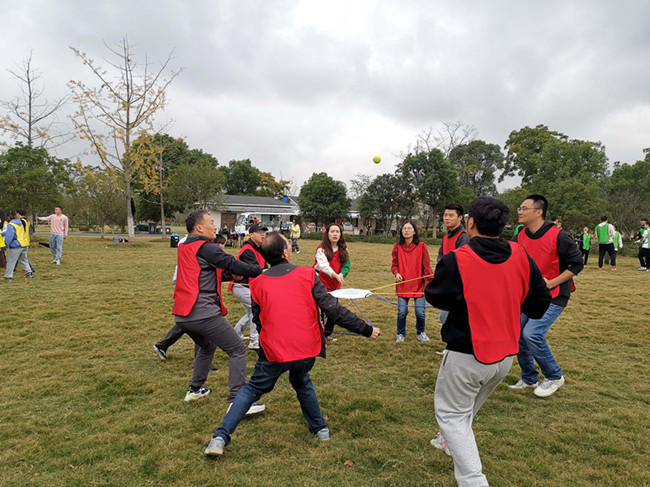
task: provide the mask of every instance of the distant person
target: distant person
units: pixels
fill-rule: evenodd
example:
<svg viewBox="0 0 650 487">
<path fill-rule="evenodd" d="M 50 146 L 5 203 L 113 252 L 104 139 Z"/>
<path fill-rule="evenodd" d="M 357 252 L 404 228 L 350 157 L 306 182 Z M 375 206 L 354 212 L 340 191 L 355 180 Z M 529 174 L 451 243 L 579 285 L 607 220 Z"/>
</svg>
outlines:
<svg viewBox="0 0 650 487">
<path fill-rule="evenodd" d="M 614 234 L 613 243 L 615 252 L 618 253 L 619 250 L 623 248 L 623 239 L 617 224 L 613 224 L 615 232 Z"/>
<path fill-rule="evenodd" d="M 4 239 L 2 236 L 6 229 L 7 223 L 7 215 L 5 211 L 0 209 L 0 268 L 6 268 L 6 253 L 5 255 L 6 245 Z"/>
<path fill-rule="evenodd" d="M 639 245 L 639 259 L 641 266 L 636 270 L 643 271 L 648 271 L 650 268 L 650 250 L 649 246 L 650 234 L 650 225 L 647 219 L 641 221 L 644 223 L 644 228 L 638 233 L 642 236 L 635 242 Z"/>
<path fill-rule="evenodd" d="M 366 235 L 371 235 L 372 227 L 370 223 L 367 223 L 366 226 Z"/>
<path fill-rule="evenodd" d="M 34 269 L 28 257 L 28 253 L 30 244 L 30 225 L 27 219 L 25 210 L 21 209 L 16 210 L 15 218 L 11 219 L 2 235 L 5 244 L 8 250 L 7 255 L 7 261 L 4 279 L 8 281 L 12 280 L 17 265 L 20 265 L 28 278 L 34 278 Z"/>
<path fill-rule="evenodd" d="M 336 322 L 353 332 L 374 339 L 381 335 L 381 330 L 368 325 L 347 309 L 339 305 L 316 276 L 313 268 L 289 264 L 292 253 L 289 243 L 280 232 L 270 232 L 260 246 L 265 260 L 271 264 L 271 268 L 258 277 L 250 280 L 254 319 L 260 338 L 259 356 L 250 380 L 240 391 L 223 419 L 221 426 L 215 430 L 212 438 L 204 453 L 209 456 L 222 455 L 236 428 L 251 406 L 264 394 L 271 392 L 282 373 L 289 372 L 289 382 L 295 391 L 310 432 L 321 441 L 330 440 L 330 433 L 320 408 L 309 373 L 315 363 L 316 357 L 325 357 L 326 343 L 318 317 L 318 308 L 326 313 L 332 322 Z M 292 309 L 288 315 L 286 309 Z"/>
<path fill-rule="evenodd" d="M 562 229 L 562 223 L 560 218 L 556 216 L 552 216 L 551 218 L 551 222 L 558 228 Z"/>
<path fill-rule="evenodd" d="M 243 332 L 250 327 L 250 338 L 248 348 L 253 349 L 259 349 L 258 334 L 252 320 L 252 314 L 249 281 L 248 277 L 244 276 L 240 279 L 237 279 L 229 284 L 228 291 L 232 292 L 233 296 L 240 300 L 245 309 L 245 313 L 236 324 L 234 328 L 240 337 L 243 338 Z M 249 227 L 248 232 L 249 239 L 243 244 L 238 254 L 237 259 L 250 265 L 258 265 L 263 268 L 267 266 L 260 252 L 260 246 L 266 235 L 268 228 L 263 226 L 258 223 L 255 223 Z"/>
<path fill-rule="evenodd" d="M 601 223 L 596 227 L 595 231 L 599 247 L 599 259 L 598 268 L 602 271 L 605 254 L 609 255 L 611 262 L 611 270 L 616 272 L 616 254 L 614 250 L 614 245 L 613 243 L 615 232 L 614 226 L 608 222 L 608 217 L 604 215 L 601 218 Z"/>
<path fill-rule="evenodd" d="M 525 227 L 521 224 L 518 224 L 515 228 L 513 234 L 513 236 L 515 236 Z"/>
<path fill-rule="evenodd" d="M 647 218 L 643 218 L 639 221 L 641 226 L 639 231 L 633 238 L 638 245 L 639 243 L 639 251 L 638 256 L 640 265 L 636 270 L 643 271 L 648 271 L 650 268 L 650 253 L 647 251 L 648 247 L 648 236 L 649 238 L 648 225 L 649 221 Z"/>
<path fill-rule="evenodd" d="M 580 272 L 584 266 L 581 255 L 570 235 L 549 221 L 544 221 L 549 203 L 543 195 L 534 194 L 527 197 L 518 209 L 518 219 L 526 228 L 512 239 L 523 246 L 539 268 L 551 294 L 552 300 L 547 310 L 541 318 L 534 318 L 522 312 L 521 319 L 522 332 L 519 341 L 518 363 L 521 369 L 521 379 L 509 388 L 523 390 L 531 387 L 537 397 L 547 397 L 555 393 L 565 382 L 564 375 L 547 343 L 546 336 L 550 328 L 567 306 L 571 293 L 574 289 L 572 278 Z M 542 383 L 537 382 L 539 374 L 535 367 L 535 361 L 539 366 L 544 377 Z"/>
<path fill-rule="evenodd" d="M 504 203 L 494 197 L 481 197 L 470 204 L 467 231 L 471 239 L 469 244 L 444 256 L 437 265 L 434 278 L 425 288 L 426 300 L 435 307 L 449 310 L 449 317 L 442 327 L 442 337 L 448 346 L 436 380 L 434 399 L 435 415 L 440 431 L 430 444 L 452 456 L 455 476 L 458 486 L 489 486 L 483 470 L 472 426 L 473 420 L 483 403 L 507 374 L 517 353 L 521 328 L 520 319 L 521 314 L 537 319 L 542 317 L 549 305 L 551 295 L 537 266 L 521 245 L 499 238 L 511 212 Z"/>
<path fill-rule="evenodd" d="M 431 341 L 425 332 L 425 310 L 426 304 L 424 296 L 424 287 L 431 280 L 433 275 L 428 248 L 424 242 L 420 242 L 416 227 L 411 221 L 407 221 L 400 227 L 399 240 L 394 245 L 392 252 L 392 260 L 391 271 L 395 277 L 398 306 L 396 343 L 401 343 L 405 341 L 406 333 L 406 320 L 408 313 L 409 300 L 413 299 L 416 318 L 416 331 L 418 340 L 426 343 Z"/>
<path fill-rule="evenodd" d="M 186 402 L 203 398 L 209 394 L 210 390 L 204 387 L 216 348 L 220 348 L 229 355 L 229 373 L 228 384 L 230 391 L 226 402 L 232 403 L 239 391 L 246 383 L 246 347 L 224 316 L 226 312 L 220 295 L 222 273 L 227 273 L 226 277 L 243 276 L 254 277 L 260 274 L 262 270 L 258 265 L 252 266 L 236 260 L 212 242 L 216 236 L 216 228 L 213 220 L 207 210 L 195 210 L 186 219 L 186 227 L 189 234 L 185 243 L 178 245 L 178 273 L 174 296 L 173 314 L 176 323 L 182 331 L 188 334 L 199 348 L 195 356 L 193 374 L 185 398 Z M 265 408 L 260 405 L 249 413 L 261 412 Z"/>
<path fill-rule="evenodd" d="M 300 252 L 298 241 L 301 235 L 300 225 L 297 224 L 296 219 L 293 219 L 291 224 L 289 228 L 289 232 L 292 244 L 292 250 L 299 254 Z"/>
<path fill-rule="evenodd" d="M 329 292 L 340 289 L 350 271 L 350 258 L 342 229 L 337 223 L 330 223 L 325 229 L 321 243 L 317 248 L 313 267 L 314 267 L 320 280 Z M 337 339 L 331 336 L 336 323 L 329 318 L 327 314 L 323 311 L 321 315 L 324 327 L 325 338 L 330 341 L 336 341 Z"/>
<path fill-rule="evenodd" d="M 36 216 L 36 219 L 40 221 L 48 221 L 50 224 L 50 249 L 53 259 L 52 264 L 60 265 L 64 240 L 68 237 L 69 225 L 68 217 L 62 213 L 62 207 L 57 205 L 54 209 L 54 213 L 46 217 L 40 217 Z"/>
<path fill-rule="evenodd" d="M 586 267 L 588 260 L 589 254 L 591 246 L 591 235 L 588 227 L 584 227 L 580 242 L 580 249 L 584 260 L 583 263 Z"/>
</svg>

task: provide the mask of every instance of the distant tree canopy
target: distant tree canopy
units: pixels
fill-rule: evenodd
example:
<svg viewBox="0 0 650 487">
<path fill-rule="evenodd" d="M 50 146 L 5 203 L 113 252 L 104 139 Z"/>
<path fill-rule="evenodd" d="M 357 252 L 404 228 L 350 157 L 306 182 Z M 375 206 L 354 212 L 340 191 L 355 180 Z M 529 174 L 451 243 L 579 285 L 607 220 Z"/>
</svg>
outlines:
<svg viewBox="0 0 650 487">
<path fill-rule="evenodd" d="M 321 173 L 314 173 L 310 178 L 302 187 L 300 192 L 299 201 L 300 209 L 303 216 L 303 220 L 310 221 L 314 221 L 317 225 L 322 224 L 326 224 L 334 221 L 338 218 L 346 218 L 348 214 L 350 206 L 350 201 L 347 197 L 345 184 L 335 180 L 323 172 Z"/>
</svg>

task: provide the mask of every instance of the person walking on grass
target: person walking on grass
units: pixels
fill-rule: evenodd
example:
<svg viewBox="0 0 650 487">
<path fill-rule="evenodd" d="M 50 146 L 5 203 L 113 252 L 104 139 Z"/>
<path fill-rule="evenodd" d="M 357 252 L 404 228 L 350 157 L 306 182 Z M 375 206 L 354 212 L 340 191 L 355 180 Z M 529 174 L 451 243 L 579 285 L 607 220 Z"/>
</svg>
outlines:
<svg viewBox="0 0 650 487">
<path fill-rule="evenodd" d="M 584 227 L 582 236 L 581 234 L 580 247 L 581 253 L 584 260 L 583 265 L 586 266 L 588 261 L 589 253 L 591 246 L 591 235 L 588 227 Z"/>
<path fill-rule="evenodd" d="M 550 303 L 551 295 L 539 269 L 520 244 L 503 240 L 500 236 L 511 212 L 502 201 L 492 197 L 480 197 L 470 205 L 467 229 L 470 239 L 469 244 L 444 256 L 437 265 L 434 277 L 425 288 L 426 300 L 435 307 L 449 310 L 449 315 L 442 327 L 442 338 L 447 347 L 436 381 L 434 399 L 435 415 L 440 431 L 431 442 L 432 446 L 445 451 L 453 458 L 455 479 L 460 487 L 488 486 L 487 478 L 483 473 L 478 449 L 472 428 L 473 419 L 487 398 L 508 373 L 519 347 L 521 313 L 537 319 L 543 316 Z"/>
<path fill-rule="evenodd" d="M 321 244 L 317 247 L 314 264 L 314 267 L 320 280 L 325 286 L 328 292 L 340 289 L 346 278 L 350 270 L 350 258 L 342 229 L 337 223 L 330 223 L 325 230 Z M 331 336 L 334 328 L 335 322 L 331 321 L 326 313 L 322 312 L 321 316 L 324 326 L 325 338 L 330 341 L 336 341 L 337 339 Z"/>
<path fill-rule="evenodd" d="M 392 252 L 392 260 L 391 271 L 395 277 L 398 300 L 397 328 L 396 343 L 404 342 L 406 335 L 406 320 L 408 313 L 408 301 L 413 298 L 416 318 L 416 330 L 418 340 L 425 343 L 431 341 L 425 332 L 425 308 L 424 287 L 431 279 L 433 275 L 428 248 L 424 242 L 420 242 L 417 228 L 413 222 L 407 220 L 400 229 L 399 241 L 395 243 Z"/>
<path fill-rule="evenodd" d="M 534 394 L 539 397 L 547 397 L 555 393 L 565 382 L 564 376 L 551 351 L 545 338 L 551 326 L 558 318 L 568 303 L 571 293 L 575 289 L 572 278 L 584 268 L 581 254 L 570 235 L 545 219 L 549 203 L 543 195 L 534 194 L 527 197 L 518 209 L 518 219 L 526 228 L 512 239 L 523 246 L 538 266 L 551 293 L 552 301 L 543 317 L 537 319 L 522 312 L 521 319 L 522 332 L 519 341 L 518 363 L 521 369 L 521 379 L 509 388 L 516 389 L 534 388 Z M 536 361 L 544 377 L 542 383 L 538 383 L 538 373 L 534 366 Z"/>
<path fill-rule="evenodd" d="M 639 239 L 635 243 L 639 244 L 639 259 L 641 266 L 636 270 L 644 271 L 648 271 L 650 268 L 650 250 L 649 246 L 650 236 L 650 225 L 647 219 L 643 219 L 642 222 L 644 224 L 644 228 L 641 229 L 639 233 Z"/>
<path fill-rule="evenodd" d="M 233 296 L 240 300 L 245 309 L 245 313 L 236 324 L 234 327 L 240 338 L 243 339 L 243 332 L 250 327 L 250 339 L 248 348 L 253 349 L 259 349 L 259 340 L 257 331 L 254 326 L 252 320 L 252 316 L 250 290 L 248 286 L 248 277 L 244 277 L 238 279 L 229 284 L 228 291 L 232 292 Z M 238 254 L 237 259 L 250 265 L 258 265 L 263 268 L 266 268 L 266 263 L 260 252 L 260 246 L 266 235 L 268 228 L 256 222 L 249 227 L 248 232 L 250 237 L 242 246 Z"/>
<path fill-rule="evenodd" d="M 615 234 L 614 226 L 608 222 L 608 217 L 604 215 L 601 218 L 601 223 L 596 227 L 595 231 L 599 247 L 599 258 L 598 269 L 602 271 L 605 254 L 609 255 L 611 262 L 611 270 L 616 272 L 616 255 L 613 242 Z"/>
<path fill-rule="evenodd" d="M 254 321 L 259 331 L 260 343 L 259 356 L 250 380 L 240 391 L 223 419 L 221 426 L 214 431 L 214 435 L 204 452 L 208 456 L 222 456 L 224 447 L 228 445 L 235 430 L 251 405 L 263 395 L 272 391 L 276 382 L 282 374 L 289 371 L 289 381 L 295 391 L 310 432 L 320 440 L 329 440 L 330 432 L 321 411 L 309 373 L 314 365 L 317 356 L 325 357 L 326 340 L 319 319 L 319 308 L 325 312 L 331 320 L 353 332 L 374 339 L 381 335 L 381 330 L 367 324 L 353 313 L 337 303 L 317 277 L 314 268 L 293 265 L 289 263 L 292 253 L 290 242 L 279 232 L 270 232 L 261 245 L 261 252 L 271 267 L 260 276 L 250 281 Z M 291 314 L 285 313 L 290 308 Z"/>
<path fill-rule="evenodd" d="M 224 316 L 226 312 L 220 293 L 222 273 L 228 278 L 239 276 L 255 277 L 262 272 L 261 267 L 248 265 L 235 259 L 212 242 L 216 236 L 216 227 L 208 212 L 204 210 L 196 210 L 189 215 L 186 221 L 186 227 L 189 234 L 185 243 L 178 245 L 178 272 L 174 295 L 174 307 L 172 312 L 176 323 L 181 330 L 189 335 L 198 347 L 194 362 L 194 370 L 185 399 L 186 403 L 209 395 L 210 390 L 203 386 L 209 373 L 216 348 L 220 348 L 229 355 L 229 373 L 228 384 L 230 391 L 226 402 L 232 403 L 239 391 L 246 383 L 246 347 L 233 328 Z M 261 405 L 253 405 L 248 413 L 261 412 L 265 407 Z"/>
<path fill-rule="evenodd" d="M 36 216 L 36 219 L 40 221 L 46 221 L 50 223 L 50 249 L 53 259 L 52 264 L 61 265 L 63 242 L 68 237 L 69 225 L 68 217 L 62 213 L 62 207 L 56 206 L 54 209 L 54 213 L 46 217 L 40 217 Z"/>
<path fill-rule="evenodd" d="M 30 226 L 29 221 L 25 218 L 26 214 L 25 210 L 20 209 L 16 211 L 16 217 L 10 220 L 5 230 L 2 234 L 5 246 L 7 247 L 7 262 L 4 277 L 5 281 L 11 281 L 13 277 L 17 265 L 20 265 L 24 272 L 26 277 L 30 278 L 34 278 L 34 269 L 28 257 L 28 253 L 30 244 Z"/>
<path fill-rule="evenodd" d="M 300 226 L 296 221 L 296 219 L 293 219 L 291 224 L 289 228 L 289 232 L 292 244 L 292 250 L 299 254 L 300 252 L 298 241 L 300 237 L 301 233 Z"/>
</svg>

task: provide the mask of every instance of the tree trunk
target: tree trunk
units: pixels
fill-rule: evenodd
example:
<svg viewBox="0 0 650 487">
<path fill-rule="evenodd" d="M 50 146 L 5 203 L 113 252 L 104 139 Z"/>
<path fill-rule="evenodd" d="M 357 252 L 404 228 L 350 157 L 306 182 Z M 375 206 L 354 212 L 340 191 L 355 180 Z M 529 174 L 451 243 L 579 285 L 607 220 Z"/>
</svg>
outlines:
<svg viewBox="0 0 650 487">
<path fill-rule="evenodd" d="M 160 166 L 159 164 L 160 171 L 159 176 L 160 174 L 160 203 L 161 217 L 162 227 L 161 238 L 164 240 L 166 237 L 166 232 L 165 227 L 166 227 L 164 207 L 163 188 L 163 168 L 162 153 L 160 156 Z"/>
<path fill-rule="evenodd" d="M 436 209 L 436 205 L 431 207 L 433 219 L 433 235 L 432 235 L 434 239 L 437 238 L 437 228 L 438 218 Z"/>
<path fill-rule="evenodd" d="M 135 240 L 134 221 L 133 215 L 131 209 L 131 175 L 130 168 L 125 168 L 124 173 L 125 182 L 126 190 L 125 188 L 126 199 L 127 219 L 128 233 L 128 237 L 130 241 Z"/>
</svg>

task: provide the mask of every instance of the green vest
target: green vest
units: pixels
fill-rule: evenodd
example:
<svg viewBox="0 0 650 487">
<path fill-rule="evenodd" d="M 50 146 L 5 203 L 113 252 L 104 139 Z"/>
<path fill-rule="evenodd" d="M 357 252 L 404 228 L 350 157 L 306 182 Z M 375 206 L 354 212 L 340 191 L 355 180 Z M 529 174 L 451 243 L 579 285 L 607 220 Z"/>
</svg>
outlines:
<svg viewBox="0 0 650 487">
<path fill-rule="evenodd" d="M 618 250 L 619 246 L 620 231 L 616 231 L 614 237 L 613 244 L 615 249 Z"/>
<path fill-rule="evenodd" d="M 600 225 L 596 226 L 596 230 L 597 238 L 599 244 L 606 243 L 609 241 L 609 235 L 608 231 L 610 224 L 608 223 L 604 225 Z"/>
<path fill-rule="evenodd" d="M 583 233 L 582 238 L 582 249 L 587 250 L 589 250 L 591 245 L 591 235 L 588 233 Z"/>
</svg>

